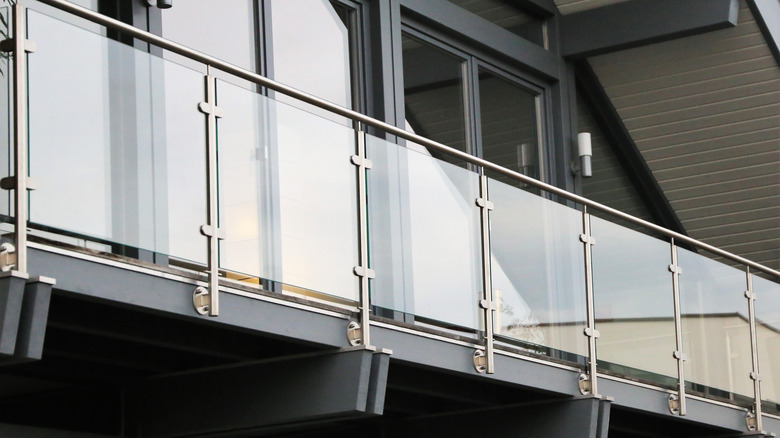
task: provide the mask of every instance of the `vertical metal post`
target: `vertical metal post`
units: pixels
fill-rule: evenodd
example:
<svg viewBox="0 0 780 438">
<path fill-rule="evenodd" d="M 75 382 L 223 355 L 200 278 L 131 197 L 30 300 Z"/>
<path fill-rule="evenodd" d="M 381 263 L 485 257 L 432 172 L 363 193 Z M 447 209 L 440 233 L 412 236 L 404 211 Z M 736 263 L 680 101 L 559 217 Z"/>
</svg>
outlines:
<svg viewBox="0 0 780 438">
<path fill-rule="evenodd" d="M 597 350 L 596 342 L 600 334 L 595 325 L 595 300 L 593 284 L 592 267 L 592 247 L 597 243 L 591 232 L 591 227 L 590 214 L 588 213 L 587 206 L 584 206 L 582 215 L 583 221 L 583 233 L 579 237 L 584 247 L 584 258 L 585 270 L 587 323 L 584 333 L 588 338 L 588 375 L 580 375 L 580 391 L 584 394 L 590 394 L 594 396 L 598 396 L 597 374 Z"/>
<path fill-rule="evenodd" d="M 14 172 L 14 199 L 16 259 L 16 270 L 23 273 L 27 272 L 27 219 L 28 213 L 28 124 L 27 61 L 27 53 L 33 51 L 33 45 L 26 39 L 26 8 L 17 1 L 13 6 L 13 46 L 14 68 L 13 76 L 14 88 L 13 108 L 14 118 L 14 153 L 15 157 Z"/>
<path fill-rule="evenodd" d="M 208 274 L 209 282 L 208 291 L 204 291 L 200 288 L 196 289 L 193 297 L 199 312 L 213 316 L 219 316 L 219 240 L 225 238 L 225 234 L 218 226 L 218 203 L 217 132 L 216 119 L 223 116 L 223 112 L 216 104 L 216 78 L 211 75 L 210 67 L 207 67 L 207 73 L 205 77 L 206 91 L 206 101 L 199 103 L 198 107 L 200 111 L 207 115 L 207 186 L 208 196 L 207 200 L 208 218 L 208 223 L 201 227 L 201 234 L 207 237 L 208 245 Z M 202 298 L 208 296 L 207 304 L 203 305 Z"/>
<path fill-rule="evenodd" d="M 686 390 L 685 385 L 684 362 L 688 359 L 683 351 L 682 329 L 680 299 L 679 275 L 682 275 L 682 268 L 678 265 L 677 248 L 673 238 L 670 242 L 671 262 L 667 269 L 672 273 L 672 278 L 674 309 L 674 319 L 676 346 L 672 356 L 677 360 L 678 380 L 678 393 L 676 399 L 670 397 L 670 411 L 679 413 L 680 416 L 686 416 Z"/>
<path fill-rule="evenodd" d="M 360 279 L 359 287 L 360 295 L 360 319 L 359 336 L 349 336 L 352 345 L 359 345 L 370 346 L 370 291 L 369 280 L 375 277 L 374 271 L 369 268 L 368 243 L 367 184 L 366 171 L 373 167 L 372 162 L 366 158 L 366 132 L 357 129 L 357 154 L 351 157 L 352 162 L 357 168 L 357 179 L 359 243 L 359 265 L 354 268 L 354 272 Z"/>
<path fill-rule="evenodd" d="M 484 169 L 480 169 L 480 197 L 476 199 L 476 204 L 480 207 L 481 213 L 483 288 L 483 295 L 479 305 L 484 310 L 485 333 L 485 346 L 484 357 L 480 351 L 475 352 L 475 365 L 478 371 L 484 371 L 489 374 L 495 373 L 494 346 L 494 313 L 498 310 L 497 303 L 493 300 L 491 270 L 490 226 L 489 212 L 495 207 L 488 197 L 488 178 L 484 173 Z"/>
<path fill-rule="evenodd" d="M 750 329 L 752 365 L 752 371 L 749 376 L 753 381 L 755 402 L 754 403 L 755 414 L 753 428 L 749 422 L 748 428 L 752 430 L 763 431 L 762 418 L 762 400 L 760 384 L 760 372 L 758 352 L 757 327 L 755 312 L 755 307 L 756 295 L 753 289 L 752 275 L 749 267 L 746 267 L 746 281 L 747 289 L 744 294 L 748 301 L 749 323 Z"/>
</svg>

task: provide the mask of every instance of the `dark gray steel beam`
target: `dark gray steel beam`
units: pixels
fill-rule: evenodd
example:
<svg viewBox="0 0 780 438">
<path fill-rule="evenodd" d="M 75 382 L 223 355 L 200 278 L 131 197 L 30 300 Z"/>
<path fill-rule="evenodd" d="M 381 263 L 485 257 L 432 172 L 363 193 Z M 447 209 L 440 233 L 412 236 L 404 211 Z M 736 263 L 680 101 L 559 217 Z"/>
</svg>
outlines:
<svg viewBox="0 0 780 438">
<path fill-rule="evenodd" d="M 495 53 L 512 59 L 524 65 L 532 71 L 552 80 L 558 79 L 558 65 L 556 56 L 543 48 L 479 17 L 445 0 L 401 0 L 401 6 L 407 11 L 448 31 L 464 37 Z"/>
<path fill-rule="evenodd" d="M 5 437 L 47 438 L 112 438 L 107 435 L 99 435 L 95 434 L 55 429 L 51 429 L 0 423 L 0 436 Z"/>
<path fill-rule="evenodd" d="M 737 0 L 634 0 L 561 17 L 562 55 L 567 57 L 580 58 L 592 56 L 705 32 L 736 26 L 739 6 Z"/>
<path fill-rule="evenodd" d="M 22 311 L 14 356 L 15 361 L 23 361 L 40 360 L 42 356 L 51 296 L 51 291 L 55 280 L 47 278 L 36 278 L 26 284 L 22 306 Z"/>
<path fill-rule="evenodd" d="M 606 438 L 609 418 L 609 401 L 593 398 L 583 398 L 563 401 L 557 401 L 534 404 L 525 404 L 495 408 L 473 410 L 400 421 L 390 426 L 387 436 L 408 438 L 438 436 L 493 436 L 497 437 L 512 436 L 522 436 L 528 438 L 566 437 L 575 438 Z"/>
<path fill-rule="evenodd" d="M 773 0 L 748 0 L 747 2 L 755 19 L 759 26 L 775 59 L 780 67 L 780 2 Z"/>
<path fill-rule="evenodd" d="M 0 280 L 0 358 L 13 356 L 16 350 L 17 340 L 22 312 L 25 286 L 27 276 L 14 271 L 4 273 Z"/>
<path fill-rule="evenodd" d="M 136 436 L 153 437 L 170 437 L 257 431 L 287 425 L 331 422 L 382 414 L 389 359 L 389 355 L 364 349 L 304 355 L 150 378 L 139 384 L 130 397 L 135 418 L 133 427 Z"/>
<path fill-rule="evenodd" d="M 746 425 L 745 420 L 746 410 L 734 407 L 730 408 L 690 398 L 687 401 L 687 415 L 683 418 L 672 414 L 669 409 L 669 392 L 632 385 L 610 379 L 600 378 L 599 383 L 599 392 L 614 398 L 613 407 L 626 408 L 636 412 L 641 412 L 647 415 L 655 416 L 660 420 L 666 420 L 697 424 L 707 427 L 720 428 L 732 432 L 746 431 Z M 616 412 L 613 408 L 613 417 Z"/>
<path fill-rule="evenodd" d="M 348 346 L 346 331 L 349 314 L 339 315 L 333 312 L 314 319 L 311 312 L 272 302 L 248 298 L 229 293 L 222 294 L 220 303 L 224 314 L 217 319 L 198 316 L 192 305 L 192 292 L 196 286 L 176 279 L 120 268 L 89 260 L 66 256 L 30 247 L 29 272 L 57 278 L 57 289 L 73 293 L 83 298 L 106 300 L 118 304 L 176 317 L 197 318 L 208 324 L 223 324 L 226 328 L 230 327 L 259 332 L 276 337 L 324 347 L 338 348 Z"/>
</svg>

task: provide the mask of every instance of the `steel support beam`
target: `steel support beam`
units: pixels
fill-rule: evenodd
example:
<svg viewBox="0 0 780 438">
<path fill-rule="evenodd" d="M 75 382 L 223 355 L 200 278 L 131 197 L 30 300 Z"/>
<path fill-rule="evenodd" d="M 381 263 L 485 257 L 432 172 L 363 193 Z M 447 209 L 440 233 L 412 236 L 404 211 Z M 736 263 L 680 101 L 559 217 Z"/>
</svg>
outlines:
<svg viewBox="0 0 780 438">
<path fill-rule="evenodd" d="M 295 356 L 151 378 L 139 384 L 130 397 L 135 424 L 131 426 L 135 436 L 153 437 L 186 436 L 256 431 L 270 432 L 278 428 L 288 429 L 293 424 L 310 426 L 317 424 L 382 414 L 390 355 L 361 348 L 353 350 Z"/>
<path fill-rule="evenodd" d="M 25 285 L 27 279 L 27 275 L 14 271 L 3 273 L 3 275 L 0 279 L 0 358 L 7 357 L 12 357 L 15 353 L 23 306 Z"/>
<path fill-rule="evenodd" d="M 534 404 L 523 404 L 496 408 L 480 409 L 401 421 L 391 426 L 386 436 L 408 438 L 438 436 L 493 436 L 497 437 L 510 436 L 522 436 L 526 438 L 566 437 L 573 438 L 606 438 L 610 413 L 610 403 L 607 399 L 593 398 L 583 398 Z"/>
<path fill-rule="evenodd" d="M 500 53 L 520 62 L 536 73 L 553 80 L 558 79 L 558 57 L 541 47 L 479 17 L 445 0 L 401 0 L 401 6 L 409 12 L 444 27 L 451 32 L 466 37 L 486 48 Z"/>
<path fill-rule="evenodd" d="M 562 56 L 574 58 L 583 58 L 715 30 L 736 26 L 739 6 L 737 0 L 634 0 L 573 14 L 561 16 Z"/>
<path fill-rule="evenodd" d="M 780 2 L 773 0 L 748 0 L 747 2 L 755 19 L 759 26 L 779 66 L 780 66 Z"/>
</svg>

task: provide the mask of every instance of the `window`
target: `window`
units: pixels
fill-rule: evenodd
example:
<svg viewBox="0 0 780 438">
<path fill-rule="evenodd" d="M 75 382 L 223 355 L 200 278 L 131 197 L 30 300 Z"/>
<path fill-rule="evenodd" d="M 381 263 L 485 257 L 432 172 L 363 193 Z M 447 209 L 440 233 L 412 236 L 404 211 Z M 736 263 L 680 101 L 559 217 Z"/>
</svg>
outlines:
<svg viewBox="0 0 780 438">
<path fill-rule="evenodd" d="M 241 67 L 265 75 L 285 84 L 349 108 L 359 107 L 359 77 L 358 73 L 360 46 L 358 27 L 362 6 L 359 2 L 320 0 L 222 0 L 216 8 L 215 2 L 208 0 L 188 0 L 174 3 L 173 7 L 162 11 L 162 36 Z M 290 99 L 279 96 L 278 99 L 290 103 Z"/>
<path fill-rule="evenodd" d="M 407 129 L 459 150 L 478 156 L 534 178 L 545 177 L 541 152 L 542 141 L 540 111 L 542 90 L 529 84 L 517 76 L 495 67 L 477 57 L 448 47 L 412 30 L 408 30 L 402 36 L 404 78 L 404 104 Z M 433 156 L 448 161 L 453 159 L 437 152 L 430 152 Z M 514 181 L 506 179 L 507 183 L 518 184 Z"/>
</svg>

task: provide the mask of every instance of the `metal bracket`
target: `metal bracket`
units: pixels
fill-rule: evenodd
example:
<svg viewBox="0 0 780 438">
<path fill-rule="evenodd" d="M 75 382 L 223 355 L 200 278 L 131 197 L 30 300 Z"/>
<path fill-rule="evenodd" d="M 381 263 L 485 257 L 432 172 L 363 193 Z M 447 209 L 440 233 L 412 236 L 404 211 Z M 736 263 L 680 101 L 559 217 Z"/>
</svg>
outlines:
<svg viewBox="0 0 780 438">
<path fill-rule="evenodd" d="M 475 369 L 478 373 L 485 373 L 488 367 L 487 360 L 487 356 L 484 350 L 478 349 L 473 353 L 473 362 Z"/>
<path fill-rule="evenodd" d="M 487 310 L 498 311 L 498 305 L 494 302 L 482 299 L 479 303 L 480 307 Z"/>
<path fill-rule="evenodd" d="M 669 409 L 672 414 L 676 415 L 680 414 L 680 411 L 681 405 L 679 396 L 676 394 L 670 394 L 668 399 Z"/>
<path fill-rule="evenodd" d="M 352 321 L 348 324 L 347 331 L 347 338 L 351 346 L 359 346 L 364 344 L 362 340 L 363 336 L 362 328 L 360 324 L 356 321 Z"/>
<path fill-rule="evenodd" d="M 596 338 L 596 339 L 600 338 L 600 332 L 599 330 L 588 327 L 586 327 L 583 331 L 586 336 Z"/>
<path fill-rule="evenodd" d="M 580 234 L 579 238 L 581 242 L 593 246 L 597 243 L 595 237 L 589 236 L 585 234 Z"/>
<path fill-rule="evenodd" d="M 375 277 L 375 272 L 373 269 L 361 267 L 362 266 L 358 266 L 353 268 L 353 272 L 356 276 L 361 277 L 366 277 L 370 279 L 376 278 Z"/>
<path fill-rule="evenodd" d="M 673 264 L 670 264 L 668 267 L 669 272 L 674 273 L 672 274 L 682 275 L 683 273 L 683 269 L 680 267 Z"/>
<path fill-rule="evenodd" d="M 210 294 L 207 288 L 200 286 L 193 291 L 193 305 L 197 313 L 201 315 L 207 315 L 209 312 Z"/>
<path fill-rule="evenodd" d="M 494 208 L 494 204 L 493 202 L 480 197 L 476 199 L 476 205 L 480 207 L 480 208 L 484 208 L 488 210 L 493 210 Z"/>
<path fill-rule="evenodd" d="M 586 373 L 581 373 L 578 377 L 578 384 L 579 390 L 582 395 L 588 395 L 592 393 L 592 386 L 590 377 Z"/>
<path fill-rule="evenodd" d="M 0 41 L 0 51 L 6 53 L 10 53 L 14 52 L 15 48 L 15 40 L 12 38 Z M 25 39 L 24 45 L 24 49 L 26 53 L 34 53 L 37 49 L 37 44 L 31 40 Z"/>
<path fill-rule="evenodd" d="M 757 299 L 756 294 L 750 291 L 745 291 L 744 294 L 745 298 L 755 301 Z"/>
<path fill-rule="evenodd" d="M 761 378 L 759 374 L 754 372 L 751 372 L 749 375 L 750 379 L 754 381 L 761 381 Z"/>
<path fill-rule="evenodd" d="M 200 229 L 201 234 L 208 237 L 215 237 L 220 240 L 226 240 L 226 234 L 224 230 L 220 228 L 215 229 L 209 225 L 202 225 Z"/>
<path fill-rule="evenodd" d="M 748 411 L 746 414 L 746 426 L 749 432 L 750 431 L 757 431 L 758 427 L 758 421 L 756 413 L 752 411 Z"/>
<path fill-rule="evenodd" d="M 351 162 L 355 165 L 360 167 L 361 166 L 366 168 L 367 169 L 372 169 L 373 167 L 373 163 L 370 159 L 359 157 L 361 156 L 356 155 L 352 155 L 351 158 Z"/>
<path fill-rule="evenodd" d="M 673 354 L 673 356 L 676 360 L 681 361 L 687 361 L 687 355 L 684 353 L 680 351 L 674 351 Z"/>
<path fill-rule="evenodd" d="M 16 249 L 12 243 L 6 242 L 1 244 L 0 245 L 0 271 L 4 272 L 8 272 L 12 270 L 16 265 Z"/>
<path fill-rule="evenodd" d="M 207 102 L 200 102 L 198 105 L 198 110 L 205 114 L 212 114 L 212 110 L 215 117 L 219 118 L 223 118 L 225 114 L 223 109 L 217 106 L 213 106 Z"/>
<path fill-rule="evenodd" d="M 16 187 L 16 179 L 14 176 L 5 177 L 0 180 L 0 188 L 6 190 L 14 190 Z M 36 190 L 38 187 L 37 182 L 33 179 L 29 177 L 25 177 L 25 183 L 27 190 Z"/>
</svg>

